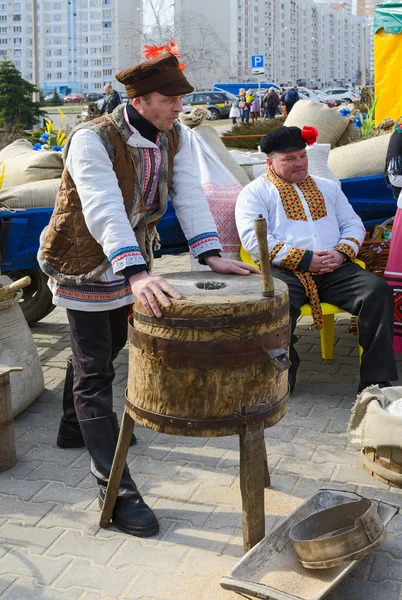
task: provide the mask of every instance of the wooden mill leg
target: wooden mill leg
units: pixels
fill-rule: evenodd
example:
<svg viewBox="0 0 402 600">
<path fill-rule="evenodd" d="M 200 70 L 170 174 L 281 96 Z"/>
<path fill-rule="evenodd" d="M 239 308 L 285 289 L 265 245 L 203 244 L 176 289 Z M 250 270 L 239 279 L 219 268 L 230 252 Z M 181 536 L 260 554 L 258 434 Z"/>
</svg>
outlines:
<svg viewBox="0 0 402 600">
<path fill-rule="evenodd" d="M 263 538 L 265 533 L 264 491 L 266 470 L 265 463 L 265 456 L 264 425 L 262 421 L 260 423 L 244 426 L 243 431 L 240 435 L 240 485 L 242 500 L 243 542 L 245 553 Z"/>
<path fill-rule="evenodd" d="M 105 529 L 110 523 L 117 496 L 118 491 L 126 460 L 130 443 L 134 428 L 134 421 L 125 409 L 123 416 L 118 440 L 109 480 L 100 519 L 100 526 Z"/>
<path fill-rule="evenodd" d="M 269 466 L 267 452 L 265 441 L 264 439 L 264 460 L 265 480 L 265 488 L 268 488 L 271 484 L 271 482 L 269 470 Z"/>
</svg>

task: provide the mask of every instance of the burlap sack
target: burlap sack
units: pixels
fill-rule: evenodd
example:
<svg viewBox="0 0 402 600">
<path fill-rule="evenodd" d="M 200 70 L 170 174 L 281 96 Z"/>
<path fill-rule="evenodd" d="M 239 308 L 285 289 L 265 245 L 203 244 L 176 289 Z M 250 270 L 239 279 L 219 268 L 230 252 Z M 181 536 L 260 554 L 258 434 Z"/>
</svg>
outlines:
<svg viewBox="0 0 402 600">
<path fill-rule="evenodd" d="M 336 145 L 341 146 L 349 144 L 349 143 L 357 141 L 361 136 L 361 132 L 360 128 L 354 128 L 353 121 L 349 121 L 348 125 L 344 132 L 338 141 Z"/>
<path fill-rule="evenodd" d="M 31 332 L 19 304 L 19 294 L 16 294 L 13 299 L 0 302 L 0 363 L 10 366 L 18 366 L 23 367 L 23 372 L 10 373 L 11 397 L 13 417 L 17 415 L 30 405 L 44 390 L 44 379 L 41 364 L 36 346 Z M 7 285 L 13 281 L 6 276 L 0 276 L 0 285 Z"/>
<path fill-rule="evenodd" d="M 329 154 L 328 165 L 330 169 L 339 179 L 343 179 L 375 175 L 384 173 L 388 146 L 391 135 L 390 133 L 379 136 L 337 148 L 332 149 Z"/>
<path fill-rule="evenodd" d="M 399 416 L 395 416 L 387 410 L 392 403 L 398 402 L 402 397 L 402 387 L 396 386 L 381 389 L 377 386 L 372 386 L 363 391 L 357 398 L 356 402 L 352 410 L 352 415 L 349 422 L 348 432 L 351 443 L 358 445 L 362 448 L 368 447 L 373 448 L 389 447 L 389 446 L 401 448 L 402 444 L 402 418 Z"/>
<path fill-rule="evenodd" d="M 0 161 L 5 167 L 5 175 L 2 188 L 5 188 L 24 184 L 30 182 L 60 178 L 63 170 L 63 161 L 61 152 L 51 151 L 34 151 L 31 143 L 26 140 L 17 140 L 4 148 L 0 153 Z"/>
<path fill-rule="evenodd" d="M 206 142 L 216 154 L 220 160 L 243 186 L 247 185 L 250 181 L 245 172 L 242 168 L 230 154 L 223 143 L 214 127 L 204 124 L 194 128 L 194 131 L 201 135 Z"/>
<path fill-rule="evenodd" d="M 6 188 L 0 190 L 0 208 L 39 208 L 54 207 L 56 195 L 60 185 L 61 179 L 50 179 Z"/>
<path fill-rule="evenodd" d="M 308 161 L 308 171 L 310 175 L 321 177 L 334 181 L 340 184 L 339 180 L 328 167 L 328 157 L 331 149 L 330 144 L 322 144 L 317 143 L 307 147 Z"/>
<path fill-rule="evenodd" d="M 286 126 L 296 126 L 302 128 L 305 126 L 314 126 L 319 132 L 317 143 L 328 143 L 333 147 L 343 134 L 349 123 L 349 118 L 341 116 L 336 108 L 329 108 L 326 104 L 307 100 L 299 100 L 293 107 L 284 124 Z"/>
</svg>

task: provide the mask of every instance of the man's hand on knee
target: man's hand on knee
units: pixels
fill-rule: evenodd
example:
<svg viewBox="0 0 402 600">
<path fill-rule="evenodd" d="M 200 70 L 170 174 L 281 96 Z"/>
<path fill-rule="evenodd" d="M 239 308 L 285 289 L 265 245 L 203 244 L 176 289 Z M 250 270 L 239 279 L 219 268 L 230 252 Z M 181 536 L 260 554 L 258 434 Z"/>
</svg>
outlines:
<svg viewBox="0 0 402 600">
<path fill-rule="evenodd" d="M 322 263 L 323 267 L 321 270 L 320 275 L 323 272 L 330 272 L 340 267 L 345 262 L 346 258 L 344 254 L 336 250 L 327 251 L 327 255 L 323 257 Z"/>
<path fill-rule="evenodd" d="M 345 256 L 341 253 L 335 250 L 331 251 L 324 250 L 320 251 L 313 251 L 313 257 L 310 264 L 309 271 L 317 273 L 321 275 L 327 273 L 332 272 L 343 264 L 345 260 Z"/>
<path fill-rule="evenodd" d="M 157 300 L 165 307 L 168 307 L 172 304 L 166 294 L 177 299 L 181 298 L 180 294 L 163 278 L 157 275 L 151 275 L 144 271 L 130 277 L 129 281 L 133 295 L 140 300 L 149 316 L 162 317 L 162 313 L 159 307 Z"/>
</svg>

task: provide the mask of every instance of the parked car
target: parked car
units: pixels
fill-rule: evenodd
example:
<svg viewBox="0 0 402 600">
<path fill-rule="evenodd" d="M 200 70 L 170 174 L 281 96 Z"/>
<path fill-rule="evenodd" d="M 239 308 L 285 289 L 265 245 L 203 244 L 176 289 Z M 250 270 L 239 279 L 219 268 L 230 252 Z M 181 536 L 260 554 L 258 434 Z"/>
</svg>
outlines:
<svg viewBox="0 0 402 600">
<path fill-rule="evenodd" d="M 103 93 L 89 93 L 85 95 L 85 100 L 89 102 L 95 102 L 103 99 L 105 94 Z"/>
<path fill-rule="evenodd" d="M 301 100 L 310 100 L 316 102 L 320 102 L 321 100 L 314 94 L 309 91 L 302 90 L 298 88 L 297 91 Z"/>
<path fill-rule="evenodd" d="M 299 93 L 301 92 L 309 97 L 308 98 L 314 101 L 318 101 L 324 103 L 333 102 L 331 103 L 335 102 L 321 90 L 315 90 L 301 86 L 300 87 L 298 86 L 297 90 Z"/>
<path fill-rule="evenodd" d="M 75 93 L 67 95 L 64 99 L 64 102 L 67 103 L 80 103 L 85 101 L 85 96 L 81 94 Z"/>
<path fill-rule="evenodd" d="M 331 100 L 338 100 L 342 102 L 352 103 L 360 100 L 360 95 L 352 90 L 345 88 L 333 88 L 324 90 L 324 94 L 330 97 Z"/>
<path fill-rule="evenodd" d="M 47 95 L 44 97 L 44 101 L 48 102 L 48 101 L 52 100 L 54 96 L 54 92 L 51 92 L 51 93 Z M 61 94 L 59 94 L 59 95 L 63 102 L 64 96 Z"/>
<path fill-rule="evenodd" d="M 182 100 L 184 110 L 182 112 L 190 112 L 194 107 L 199 106 L 207 108 L 211 114 L 211 119 L 216 120 L 227 117 L 229 117 L 230 109 L 234 100 L 236 99 L 236 96 L 228 92 L 204 91 L 198 91 L 200 92 L 195 92 L 185 95 Z"/>
</svg>

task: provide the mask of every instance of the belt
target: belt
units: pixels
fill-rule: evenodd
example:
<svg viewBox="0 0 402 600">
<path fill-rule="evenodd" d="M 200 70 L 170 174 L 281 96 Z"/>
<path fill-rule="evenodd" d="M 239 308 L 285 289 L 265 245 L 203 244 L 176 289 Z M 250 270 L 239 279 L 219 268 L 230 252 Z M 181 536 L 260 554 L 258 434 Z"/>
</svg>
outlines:
<svg viewBox="0 0 402 600">
<path fill-rule="evenodd" d="M 386 537 L 385 527 L 378 514 L 376 507 L 370 499 L 363 498 L 358 501 L 343 504 L 317 512 L 296 524 L 290 529 L 289 534 L 299 561 L 305 568 L 316 569 L 331 568 L 347 562 L 359 559 L 370 552 L 382 543 Z"/>
</svg>

